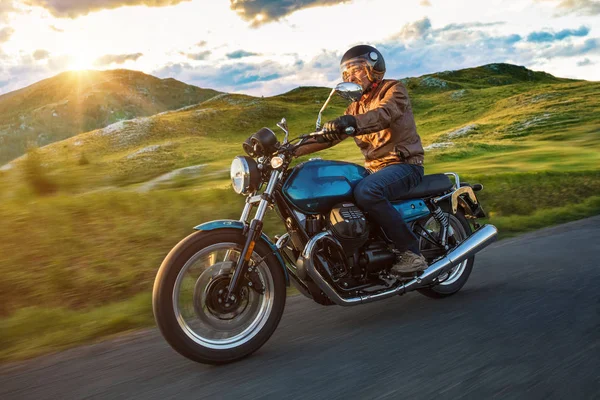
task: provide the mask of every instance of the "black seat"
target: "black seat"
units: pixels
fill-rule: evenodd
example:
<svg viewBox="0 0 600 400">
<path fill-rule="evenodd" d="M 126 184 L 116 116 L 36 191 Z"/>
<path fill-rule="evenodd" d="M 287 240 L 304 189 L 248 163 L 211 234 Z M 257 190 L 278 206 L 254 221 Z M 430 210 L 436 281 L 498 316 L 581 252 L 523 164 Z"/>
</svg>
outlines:
<svg viewBox="0 0 600 400">
<path fill-rule="evenodd" d="M 429 197 L 443 193 L 450 190 L 454 185 L 447 175 L 443 174 L 433 174 L 431 175 L 425 175 L 421 183 L 405 195 L 395 199 L 396 200 L 404 200 Z"/>
</svg>

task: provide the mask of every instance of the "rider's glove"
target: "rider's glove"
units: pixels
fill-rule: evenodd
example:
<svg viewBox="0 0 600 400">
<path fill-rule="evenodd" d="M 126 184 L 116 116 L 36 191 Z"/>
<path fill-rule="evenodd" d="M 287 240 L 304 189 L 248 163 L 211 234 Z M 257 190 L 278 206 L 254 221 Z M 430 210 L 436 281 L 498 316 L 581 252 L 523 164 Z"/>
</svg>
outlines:
<svg viewBox="0 0 600 400">
<path fill-rule="evenodd" d="M 351 115 L 344 115 L 324 124 L 324 131 L 338 134 L 341 135 L 335 138 L 338 139 L 346 135 L 352 136 L 356 133 L 357 125 L 356 118 Z M 352 129 L 347 129 L 348 128 L 354 128 Z"/>
</svg>

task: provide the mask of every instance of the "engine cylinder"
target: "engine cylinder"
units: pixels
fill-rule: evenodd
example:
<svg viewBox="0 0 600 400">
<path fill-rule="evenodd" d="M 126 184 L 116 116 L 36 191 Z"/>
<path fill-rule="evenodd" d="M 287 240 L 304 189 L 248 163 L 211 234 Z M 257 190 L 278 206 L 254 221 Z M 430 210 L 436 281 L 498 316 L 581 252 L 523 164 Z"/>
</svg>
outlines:
<svg viewBox="0 0 600 400">
<path fill-rule="evenodd" d="M 350 253 L 355 249 L 359 248 L 368 240 L 369 234 L 369 228 L 365 217 L 361 210 L 355 205 L 351 203 L 342 203 L 333 207 L 329 215 L 327 222 L 330 230 L 343 247 L 346 252 Z"/>
</svg>

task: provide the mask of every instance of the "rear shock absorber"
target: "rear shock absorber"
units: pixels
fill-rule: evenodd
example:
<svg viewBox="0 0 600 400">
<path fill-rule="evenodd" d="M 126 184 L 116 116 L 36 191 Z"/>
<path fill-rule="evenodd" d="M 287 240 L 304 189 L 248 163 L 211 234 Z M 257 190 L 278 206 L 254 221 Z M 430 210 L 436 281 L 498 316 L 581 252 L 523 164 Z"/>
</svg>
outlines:
<svg viewBox="0 0 600 400">
<path fill-rule="evenodd" d="M 438 206 L 432 211 L 434 219 L 439 223 L 441 229 L 440 234 L 441 245 L 447 250 L 448 249 L 447 242 L 447 237 L 449 226 L 449 219 L 446 213 L 444 213 L 442 209 Z"/>
</svg>

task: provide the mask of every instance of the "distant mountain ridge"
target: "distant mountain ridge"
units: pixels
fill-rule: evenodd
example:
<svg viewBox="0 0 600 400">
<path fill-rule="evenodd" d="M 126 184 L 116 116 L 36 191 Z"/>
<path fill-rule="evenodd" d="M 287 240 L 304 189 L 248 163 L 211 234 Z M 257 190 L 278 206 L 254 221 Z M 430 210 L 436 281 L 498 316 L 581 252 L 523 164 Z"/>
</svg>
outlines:
<svg viewBox="0 0 600 400">
<path fill-rule="evenodd" d="M 532 170 L 548 168 L 595 169 L 600 156 L 597 146 L 600 129 L 600 112 L 597 94 L 600 90 L 600 83 L 557 78 L 551 75 L 505 64 L 492 64 L 487 66 L 438 73 L 409 79 L 408 86 L 418 132 L 425 148 L 427 173 L 454 170 L 480 172 L 483 164 L 492 172 L 521 171 L 524 164 Z M 146 117 L 122 121 L 42 147 L 37 152 L 49 177 L 65 190 L 79 193 L 104 187 L 144 187 L 158 178 L 172 177 L 175 172 L 191 167 L 203 177 L 222 175 L 225 183 L 231 158 L 242 153 L 241 143 L 252 133 L 265 126 L 274 130 L 280 140 L 284 137 L 275 125 L 283 116 L 287 119 L 292 137 L 314 131 L 317 114 L 332 89 L 321 87 L 299 87 L 280 95 L 262 98 L 239 94 L 219 94 L 195 105 Z M 351 139 L 324 152 L 323 157 L 361 163 L 364 158 Z M 7 187 L 17 187 L 27 157 L 22 157 L 0 167 L 0 186 L 4 178 Z M 325 121 L 343 114 L 348 102 L 335 95 L 323 116 Z M 197 178 L 180 176 L 160 185 L 184 185 Z"/>
<path fill-rule="evenodd" d="M 122 70 L 88 71 L 65 72 L 22 89 L 0 96 L 0 165 L 22 155 L 30 143 L 41 146 L 71 137 L 78 134 L 107 126 L 118 121 L 147 116 L 199 103 L 221 93 L 211 89 L 204 89 L 189 85 L 171 78 L 161 79 L 138 71 Z"/>
<path fill-rule="evenodd" d="M 558 83 L 575 82 L 576 80 L 562 78 L 558 78 L 548 73 L 539 71 L 533 71 L 521 66 L 504 63 L 494 63 L 477 67 L 458 70 L 445 71 L 424 75 L 420 77 L 412 77 L 400 79 L 409 89 L 416 90 L 420 90 L 433 89 L 438 90 L 477 89 L 493 86 L 501 86 L 522 83 Z"/>
</svg>

